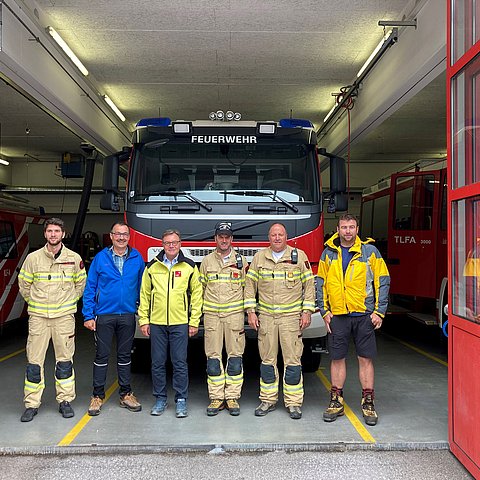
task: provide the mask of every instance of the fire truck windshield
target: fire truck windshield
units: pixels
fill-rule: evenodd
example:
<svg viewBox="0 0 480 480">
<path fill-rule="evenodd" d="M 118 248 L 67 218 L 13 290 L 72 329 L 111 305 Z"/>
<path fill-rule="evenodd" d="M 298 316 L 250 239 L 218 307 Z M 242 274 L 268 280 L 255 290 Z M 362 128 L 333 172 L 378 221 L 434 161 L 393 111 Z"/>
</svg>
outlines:
<svg viewBox="0 0 480 480">
<path fill-rule="evenodd" d="M 284 203 L 291 210 L 290 202 L 305 202 L 318 203 L 320 198 L 318 179 L 318 164 L 316 159 L 314 146 L 292 140 L 287 142 L 284 138 L 276 143 L 270 139 L 268 143 L 244 144 L 193 144 L 184 142 L 166 141 L 156 141 L 136 146 L 133 162 L 130 184 L 129 200 L 135 202 L 186 202 L 199 201 L 205 204 L 223 202 L 257 202 Z"/>
</svg>

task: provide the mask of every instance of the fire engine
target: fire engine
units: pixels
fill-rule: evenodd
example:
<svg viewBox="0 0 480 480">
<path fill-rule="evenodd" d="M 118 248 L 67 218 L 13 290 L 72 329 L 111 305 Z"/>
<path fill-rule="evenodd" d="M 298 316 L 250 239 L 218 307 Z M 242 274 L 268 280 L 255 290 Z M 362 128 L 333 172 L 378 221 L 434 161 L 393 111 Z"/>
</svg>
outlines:
<svg viewBox="0 0 480 480">
<path fill-rule="evenodd" d="M 323 205 L 326 200 L 331 211 L 345 209 L 345 160 L 323 152 L 329 157 L 332 171 L 329 195 L 322 195 L 316 135 L 312 123 L 306 120 L 296 119 L 262 122 L 234 120 L 239 114 L 219 111 L 211 114 L 209 121 L 172 121 L 168 118 L 149 118 L 138 121 L 133 136 L 132 147 L 104 159 L 104 195 L 100 204 L 103 209 L 118 210 L 120 193 L 118 186 L 119 170 L 126 164 L 127 184 L 124 200 L 126 221 L 131 229 L 131 245 L 138 249 L 147 262 L 160 253 L 162 232 L 168 228 L 177 228 L 182 234 L 182 252 L 198 264 L 208 254 L 214 250 L 213 232 L 216 222 L 228 220 L 232 224 L 235 248 L 250 261 L 258 250 L 267 246 L 267 233 L 271 223 L 282 222 L 286 227 L 289 238 L 288 243 L 305 251 L 315 271 L 323 248 Z M 317 313 L 313 317 L 311 327 L 304 333 L 306 362 L 318 367 L 321 340 L 327 333 L 321 314 Z"/>
<path fill-rule="evenodd" d="M 17 277 L 21 266 L 27 255 L 32 249 L 36 249 L 43 245 L 43 224 L 46 218 L 31 210 L 21 209 L 11 206 L 0 199 L 0 330 L 4 328 L 5 323 L 26 316 L 26 305 L 19 292 Z"/>
<path fill-rule="evenodd" d="M 442 326 L 445 320 L 444 307 L 447 302 L 447 204 L 446 159 L 420 161 L 401 172 L 396 173 L 363 191 L 362 199 L 361 230 L 362 238 L 372 237 L 387 263 L 391 277 L 391 313 L 403 313 L 425 324 Z"/>
</svg>

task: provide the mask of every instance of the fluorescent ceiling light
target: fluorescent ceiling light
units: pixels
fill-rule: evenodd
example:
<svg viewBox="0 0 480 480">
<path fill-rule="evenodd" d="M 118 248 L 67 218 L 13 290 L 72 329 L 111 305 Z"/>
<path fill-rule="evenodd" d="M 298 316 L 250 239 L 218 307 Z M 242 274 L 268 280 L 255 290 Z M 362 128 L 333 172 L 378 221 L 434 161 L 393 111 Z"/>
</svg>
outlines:
<svg viewBox="0 0 480 480">
<path fill-rule="evenodd" d="M 333 113 L 336 107 L 337 107 L 337 103 L 335 103 L 329 112 L 328 112 L 323 121 L 325 123 Z"/>
<path fill-rule="evenodd" d="M 6 160 L 2 158 L 0 158 L 0 164 L 8 166 L 9 165 L 9 161 Z"/>
<path fill-rule="evenodd" d="M 377 46 L 368 58 L 357 74 L 357 78 L 360 77 L 365 70 L 383 45 L 386 39 L 389 38 L 392 33 L 392 30 L 389 30 L 384 36 Z"/>
<path fill-rule="evenodd" d="M 53 27 L 49 26 L 46 29 L 47 31 L 62 49 L 65 53 L 68 56 L 81 72 L 86 77 L 89 73 L 85 66 L 81 62 L 66 43 L 56 31 Z"/>
<path fill-rule="evenodd" d="M 125 121 L 126 118 L 114 103 L 108 96 L 109 95 L 103 95 L 104 100 L 121 120 L 121 121 Z"/>
</svg>

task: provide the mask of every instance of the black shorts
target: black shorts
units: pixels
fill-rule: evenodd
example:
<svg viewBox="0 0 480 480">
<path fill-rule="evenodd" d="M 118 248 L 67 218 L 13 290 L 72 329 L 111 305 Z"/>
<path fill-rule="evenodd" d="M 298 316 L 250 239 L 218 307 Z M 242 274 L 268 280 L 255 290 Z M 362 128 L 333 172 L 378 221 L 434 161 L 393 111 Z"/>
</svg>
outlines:
<svg viewBox="0 0 480 480">
<path fill-rule="evenodd" d="M 377 353 L 375 331 L 371 319 L 371 314 L 359 316 L 353 316 L 345 315 L 333 316 L 330 323 L 330 328 L 332 333 L 328 335 L 328 342 L 331 360 L 338 360 L 346 358 L 348 351 L 350 335 L 354 341 L 357 356 L 368 358 L 375 358 Z"/>
</svg>

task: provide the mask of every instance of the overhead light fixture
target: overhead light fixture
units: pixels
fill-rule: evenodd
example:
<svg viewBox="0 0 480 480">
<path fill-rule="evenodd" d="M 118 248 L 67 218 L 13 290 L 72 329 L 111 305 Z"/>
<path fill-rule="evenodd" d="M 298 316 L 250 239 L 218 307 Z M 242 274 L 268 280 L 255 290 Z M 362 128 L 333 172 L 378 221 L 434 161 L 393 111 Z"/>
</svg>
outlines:
<svg viewBox="0 0 480 480">
<path fill-rule="evenodd" d="M 389 30 L 383 37 L 382 39 L 374 50 L 363 65 L 357 74 L 357 78 L 361 76 L 362 74 L 370 64 L 382 47 L 387 39 L 388 39 L 393 32 L 392 30 Z"/>
<path fill-rule="evenodd" d="M 86 77 L 89 73 L 87 69 L 73 52 L 67 44 L 53 27 L 47 25 L 46 30 L 52 37 L 81 72 Z"/>
<path fill-rule="evenodd" d="M 393 20 L 382 20 L 378 21 L 378 25 L 380 26 L 387 27 L 401 27 L 414 26 L 416 30 L 417 24 L 417 20 L 415 19 L 413 20 L 403 20 L 399 21 Z"/>
<path fill-rule="evenodd" d="M 1 155 L 0 156 L 0 164 L 3 165 L 7 166 L 11 163 L 9 161 L 5 159 L 6 158 Z"/>
<path fill-rule="evenodd" d="M 108 96 L 109 95 L 103 95 L 103 97 L 105 101 L 119 118 L 122 122 L 125 121 L 126 118 L 114 103 Z"/>
<path fill-rule="evenodd" d="M 335 103 L 332 107 L 331 109 L 324 118 L 323 122 L 325 123 L 330 117 L 333 113 L 336 107 L 337 107 L 337 103 L 335 101 Z"/>
</svg>

